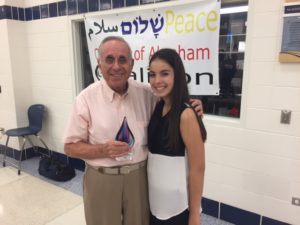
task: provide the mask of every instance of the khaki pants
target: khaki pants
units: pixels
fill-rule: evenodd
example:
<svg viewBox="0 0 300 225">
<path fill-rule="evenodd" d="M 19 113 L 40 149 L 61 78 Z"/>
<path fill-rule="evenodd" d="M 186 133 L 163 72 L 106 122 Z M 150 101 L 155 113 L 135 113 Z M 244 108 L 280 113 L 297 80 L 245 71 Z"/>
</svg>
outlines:
<svg viewBox="0 0 300 225">
<path fill-rule="evenodd" d="M 87 165 L 84 177 L 84 183 L 83 194 L 85 214 L 87 225 L 149 225 L 148 185 L 147 184 L 146 166 L 143 167 L 125 175 L 111 175 L 100 173 L 95 169 Z"/>
</svg>

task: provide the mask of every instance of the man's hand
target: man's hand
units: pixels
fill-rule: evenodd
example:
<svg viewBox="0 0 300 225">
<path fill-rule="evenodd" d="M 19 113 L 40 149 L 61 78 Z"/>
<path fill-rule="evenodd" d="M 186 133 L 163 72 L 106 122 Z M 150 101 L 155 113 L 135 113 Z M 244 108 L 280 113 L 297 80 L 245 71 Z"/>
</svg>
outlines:
<svg viewBox="0 0 300 225">
<path fill-rule="evenodd" d="M 118 141 L 112 141 L 114 140 L 101 144 L 90 144 L 83 142 L 71 143 L 67 143 L 64 145 L 64 149 L 66 154 L 71 157 L 83 159 L 91 159 L 106 158 L 110 158 L 115 159 L 115 157 L 122 156 L 127 154 L 131 151 L 127 143 Z"/>
<path fill-rule="evenodd" d="M 203 117 L 204 114 L 203 109 L 202 101 L 199 99 L 190 99 L 190 103 L 192 107 L 193 107 L 197 114 L 199 116 Z"/>
<path fill-rule="evenodd" d="M 109 141 L 103 145 L 103 150 L 102 150 L 104 157 L 109 158 L 115 158 L 120 156 L 127 155 L 130 151 L 129 145 L 127 143 L 119 141 Z"/>
</svg>

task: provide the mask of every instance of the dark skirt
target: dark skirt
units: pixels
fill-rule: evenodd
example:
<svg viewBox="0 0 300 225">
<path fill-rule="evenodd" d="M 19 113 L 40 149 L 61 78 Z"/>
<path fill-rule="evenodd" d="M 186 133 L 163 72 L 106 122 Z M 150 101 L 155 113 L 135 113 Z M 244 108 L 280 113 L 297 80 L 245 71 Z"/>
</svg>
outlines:
<svg viewBox="0 0 300 225">
<path fill-rule="evenodd" d="M 186 209 L 186 210 L 179 214 L 166 220 L 162 220 L 158 219 L 151 213 L 150 216 L 150 225 L 188 225 L 189 213 L 188 209 Z"/>
</svg>

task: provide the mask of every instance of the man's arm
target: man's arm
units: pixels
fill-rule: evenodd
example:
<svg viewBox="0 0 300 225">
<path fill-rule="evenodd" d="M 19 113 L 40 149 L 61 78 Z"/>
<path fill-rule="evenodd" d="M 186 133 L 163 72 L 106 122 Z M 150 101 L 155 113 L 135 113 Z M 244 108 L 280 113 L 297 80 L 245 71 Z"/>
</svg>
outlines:
<svg viewBox="0 0 300 225">
<path fill-rule="evenodd" d="M 68 143 L 64 144 L 64 150 L 67 155 L 71 157 L 83 159 L 107 158 L 116 158 L 116 157 L 128 154 L 129 150 L 130 150 L 128 144 L 124 142 L 116 141 L 110 141 L 104 144 L 90 144 L 82 142 L 72 143 Z"/>
<path fill-rule="evenodd" d="M 83 95 L 79 95 L 81 96 L 77 97 L 72 110 L 68 125 L 66 129 L 64 140 L 64 150 L 67 155 L 71 157 L 83 159 L 109 158 L 113 158 L 127 154 L 129 150 L 129 147 L 127 143 L 118 141 L 109 141 L 105 143 L 93 144 L 87 143 L 88 137 L 89 136 L 88 129 L 91 120 L 90 115 L 89 108 L 87 104 Z"/>
</svg>

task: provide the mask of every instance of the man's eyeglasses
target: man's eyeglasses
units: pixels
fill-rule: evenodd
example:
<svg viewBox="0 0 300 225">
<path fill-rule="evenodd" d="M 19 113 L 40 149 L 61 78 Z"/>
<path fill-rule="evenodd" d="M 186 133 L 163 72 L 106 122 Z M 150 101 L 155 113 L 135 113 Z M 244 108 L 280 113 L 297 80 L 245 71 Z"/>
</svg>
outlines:
<svg viewBox="0 0 300 225">
<path fill-rule="evenodd" d="M 131 61 L 126 57 L 125 56 L 121 56 L 118 58 L 117 59 L 114 57 L 109 55 L 110 56 L 107 56 L 104 60 L 105 63 L 109 65 L 113 65 L 116 61 L 117 60 L 118 64 L 120 65 L 124 65 L 128 63 L 129 62 Z"/>
</svg>

